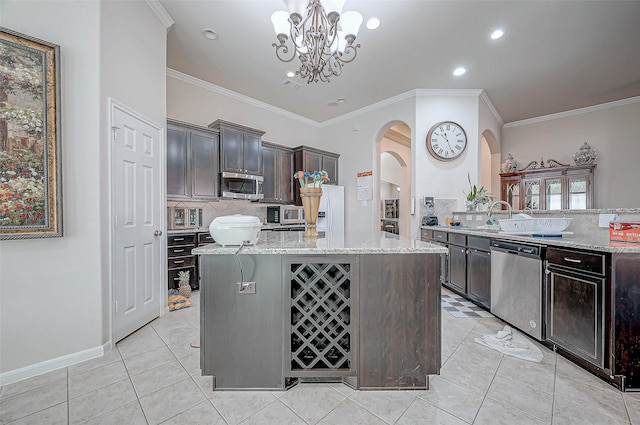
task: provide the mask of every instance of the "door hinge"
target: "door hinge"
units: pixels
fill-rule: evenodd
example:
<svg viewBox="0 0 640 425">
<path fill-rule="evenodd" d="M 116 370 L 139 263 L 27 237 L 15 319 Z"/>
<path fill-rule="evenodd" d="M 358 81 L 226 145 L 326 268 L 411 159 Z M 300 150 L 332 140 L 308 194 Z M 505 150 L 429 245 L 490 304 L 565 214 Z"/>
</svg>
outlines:
<svg viewBox="0 0 640 425">
<path fill-rule="evenodd" d="M 118 302 L 116 301 L 114 303 L 115 307 L 115 311 L 117 314 L 118 310 Z"/>
<path fill-rule="evenodd" d="M 121 129 L 120 128 L 116 126 L 114 126 L 112 127 L 113 135 L 113 139 L 116 140 L 117 138 L 117 131 Z"/>
</svg>

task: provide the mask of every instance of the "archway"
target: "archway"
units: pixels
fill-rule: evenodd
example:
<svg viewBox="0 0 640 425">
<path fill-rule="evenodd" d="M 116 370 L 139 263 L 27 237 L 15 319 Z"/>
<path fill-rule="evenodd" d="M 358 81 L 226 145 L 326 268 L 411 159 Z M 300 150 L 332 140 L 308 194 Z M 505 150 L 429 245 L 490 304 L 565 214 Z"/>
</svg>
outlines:
<svg viewBox="0 0 640 425">
<path fill-rule="evenodd" d="M 501 162 L 501 152 L 500 145 L 494 133 L 490 130 L 484 130 L 482 134 L 480 150 L 481 154 L 480 169 L 481 185 L 491 192 L 497 199 L 501 198 L 500 170 Z"/>
<path fill-rule="evenodd" d="M 396 121 L 386 124 L 379 134 L 377 162 L 378 175 L 377 182 L 378 200 L 380 207 L 380 229 L 396 233 L 408 237 L 410 232 L 411 189 L 411 129 L 403 122 Z"/>
</svg>

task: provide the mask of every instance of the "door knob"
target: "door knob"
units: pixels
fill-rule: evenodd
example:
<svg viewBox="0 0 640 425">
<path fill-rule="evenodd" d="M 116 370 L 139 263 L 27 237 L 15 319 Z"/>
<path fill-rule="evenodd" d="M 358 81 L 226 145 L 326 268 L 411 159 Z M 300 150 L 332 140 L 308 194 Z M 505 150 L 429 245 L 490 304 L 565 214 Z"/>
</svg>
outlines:
<svg viewBox="0 0 640 425">
<path fill-rule="evenodd" d="M 162 231 L 161 230 L 157 230 L 154 232 L 154 236 L 160 236 L 162 235 Z"/>
</svg>

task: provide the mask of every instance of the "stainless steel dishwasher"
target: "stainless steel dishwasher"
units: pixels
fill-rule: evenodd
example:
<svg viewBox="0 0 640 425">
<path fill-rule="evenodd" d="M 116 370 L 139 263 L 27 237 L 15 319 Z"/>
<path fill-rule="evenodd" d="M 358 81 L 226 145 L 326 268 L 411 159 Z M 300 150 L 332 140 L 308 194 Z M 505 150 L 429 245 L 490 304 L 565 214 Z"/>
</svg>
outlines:
<svg viewBox="0 0 640 425">
<path fill-rule="evenodd" d="M 498 317 L 527 334 L 539 340 L 543 340 L 543 267 L 542 256 L 544 247 L 494 240 L 491 243 L 491 312 Z"/>
</svg>

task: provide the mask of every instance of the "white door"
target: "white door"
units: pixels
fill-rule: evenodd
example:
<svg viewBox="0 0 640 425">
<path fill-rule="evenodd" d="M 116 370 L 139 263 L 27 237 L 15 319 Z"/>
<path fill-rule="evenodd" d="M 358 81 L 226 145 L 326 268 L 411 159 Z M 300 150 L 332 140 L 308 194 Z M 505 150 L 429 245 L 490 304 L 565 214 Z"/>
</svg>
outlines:
<svg viewBox="0 0 640 425">
<path fill-rule="evenodd" d="M 160 315 L 163 283 L 162 252 L 162 219 L 161 152 L 162 130 L 116 104 L 112 104 L 112 190 L 113 233 L 112 272 L 114 311 L 113 343 L 117 342 Z"/>
</svg>

